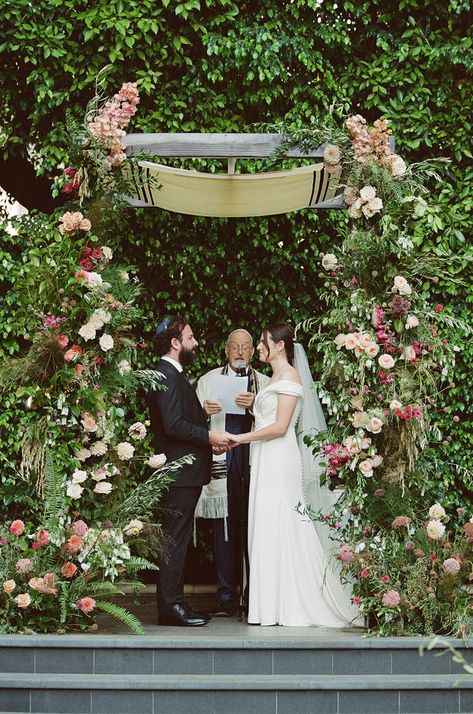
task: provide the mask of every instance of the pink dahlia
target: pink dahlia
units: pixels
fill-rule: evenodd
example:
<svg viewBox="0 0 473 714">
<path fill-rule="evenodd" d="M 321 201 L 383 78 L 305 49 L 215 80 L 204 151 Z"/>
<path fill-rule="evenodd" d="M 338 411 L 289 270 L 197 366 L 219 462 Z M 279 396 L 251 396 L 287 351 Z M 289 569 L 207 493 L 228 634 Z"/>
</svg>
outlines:
<svg viewBox="0 0 473 714">
<path fill-rule="evenodd" d="M 389 607 L 395 607 L 399 605 L 401 600 L 399 592 L 393 590 L 389 590 L 383 595 L 382 602 L 383 604 Z"/>
</svg>

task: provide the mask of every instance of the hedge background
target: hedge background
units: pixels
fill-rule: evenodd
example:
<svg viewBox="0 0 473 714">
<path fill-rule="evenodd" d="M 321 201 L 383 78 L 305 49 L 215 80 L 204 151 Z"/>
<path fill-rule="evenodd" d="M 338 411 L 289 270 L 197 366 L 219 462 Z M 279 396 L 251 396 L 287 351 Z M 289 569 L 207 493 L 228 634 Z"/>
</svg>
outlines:
<svg viewBox="0 0 473 714">
<path fill-rule="evenodd" d="M 24 344 L 23 336 L 34 328 L 30 295 L 15 286 L 20 273 L 27 276 L 27 261 L 43 259 L 45 242 L 53 237 L 57 219 L 51 213 L 63 199 L 51 199 L 50 184 L 68 149 L 62 131 L 67 109 L 79 118 L 93 93 L 96 74 L 107 63 L 114 65 L 107 81 L 107 92 L 112 95 L 124 81 L 138 81 L 142 100 L 132 131 L 253 131 L 253 123 L 285 120 L 300 126 L 326 120 L 331 111 L 340 117 L 358 112 L 371 121 L 381 116 L 391 120 L 397 151 L 409 163 L 436 156 L 452 160 L 441 164 L 431 183 L 433 211 L 424 220 L 424 233 L 416 250 L 468 256 L 472 253 L 466 237 L 471 233 L 470 150 L 472 104 L 471 69 L 472 49 L 467 0 L 402 0 L 392 9 L 375 0 L 360 3 L 307 0 L 234 2 L 230 0 L 143 0 L 134 4 L 116 0 L 39 0 L 33 5 L 25 0 L 12 0 L 3 12 L 0 51 L 0 75 L 3 89 L 0 110 L 0 184 L 33 212 L 17 225 L 18 236 L 4 233 L 0 247 L 0 287 L 3 298 L 0 308 L 1 356 L 19 353 Z M 257 336 L 264 322 L 289 318 L 295 322 L 321 312 L 318 297 L 322 284 L 317 263 L 320 250 L 329 251 L 346 224 L 345 212 L 302 212 L 280 216 L 248 220 L 192 218 L 151 209 L 132 211 L 120 221 L 113 238 L 120 246 L 121 258 L 133 264 L 146 289 L 143 298 L 148 318 L 143 335 L 171 309 L 186 312 L 202 345 L 195 375 L 221 362 L 224 337 L 234 326 L 245 326 Z M 439 492 L 447 488 L 449 499 L 463 503 L 470 498 L 470 475 L 454 465 L 472 470 L 472 341 L 452 333 L 460 348 L 454 388 L 445 392 L 438 420 L 446 441 L 438 451 L 439 465 L 426 489 Z M 1 489 L 4 505 L 29 501 L 28 484 L 19 484 L 15 471 L 23 425 L 30 415 L 24 410 L 25 393 L 10 394 L 0 417 Z M 460 276 L 465 283 L 459 287 L 441 274 L 422 286 L 426 295 L 450 314 L 468 320 L 473 297 L 470 269 L 465 259 Z M 142 352 L 141 364 L 153 364 L 152 354 Z M 39 308 L 42 296 L 34 296 L 35 306 Z M 241 169 L 252 170 L 244 161 Z"/>
</svg>

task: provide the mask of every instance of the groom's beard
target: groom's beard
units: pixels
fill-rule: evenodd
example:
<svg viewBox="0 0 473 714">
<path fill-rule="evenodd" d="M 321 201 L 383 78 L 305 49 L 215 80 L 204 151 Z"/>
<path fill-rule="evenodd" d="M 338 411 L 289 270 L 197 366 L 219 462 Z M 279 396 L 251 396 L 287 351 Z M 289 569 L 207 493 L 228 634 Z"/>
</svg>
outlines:
<svg viewBox="0 0 473 714">
<path fill-rule="evenodd" d="M 195 347 L 190 349 L 182 347 L 178 358 L 179 362 L 183 367 L 190 366 L 194 363 L 196 358 Z"/>
</svg>

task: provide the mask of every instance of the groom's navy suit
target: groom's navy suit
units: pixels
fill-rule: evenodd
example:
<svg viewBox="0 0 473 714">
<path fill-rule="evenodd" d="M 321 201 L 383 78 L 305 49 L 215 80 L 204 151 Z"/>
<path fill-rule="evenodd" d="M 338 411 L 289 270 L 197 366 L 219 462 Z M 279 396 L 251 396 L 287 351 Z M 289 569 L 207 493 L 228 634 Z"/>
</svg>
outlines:
<svg viewBox="0 0 473 714">
<path fill-rule="evenodd" d="M 203 485 L 209 482 L 211 469 L 212 455 L 206 418 L 194 389 L 185 375 L 167 360 L 161 359 L 156 368 L 166 378 L 163 383 L 166 389 L 149 392 L 148 403 L 156 453 L 164 453 L 170 462 L 191 453 L 195 456 L 193 463 L 182 467 L 160 504 L 165 509 L 162 523 L 165 533 L 171 540 L 165 557 L 161 562 L 158 577 L 158 610 L 161 615 L 166 615 L 174 603 L 182 602 L 183 592 L 183 575 L 186 552 L 192 531 L 194 511 Z"/>
</svg>

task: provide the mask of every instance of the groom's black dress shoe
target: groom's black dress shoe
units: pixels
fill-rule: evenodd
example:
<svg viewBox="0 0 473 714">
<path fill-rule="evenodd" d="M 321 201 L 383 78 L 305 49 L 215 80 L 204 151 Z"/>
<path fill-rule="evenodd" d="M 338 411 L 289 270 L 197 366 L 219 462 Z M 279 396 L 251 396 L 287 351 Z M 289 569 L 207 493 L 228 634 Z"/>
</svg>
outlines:
<svg viewBox="0 0 473 714">
<path fill-rule="evenodd" d="M 204 618 L 204 617 L 193 612 L 184 603 L 175 603 L 170 610 L 165 613 L 159 615 L 159 625 L 193 627 L 203 626 L 207 624 L 208 620 Z"/>
</svg>

